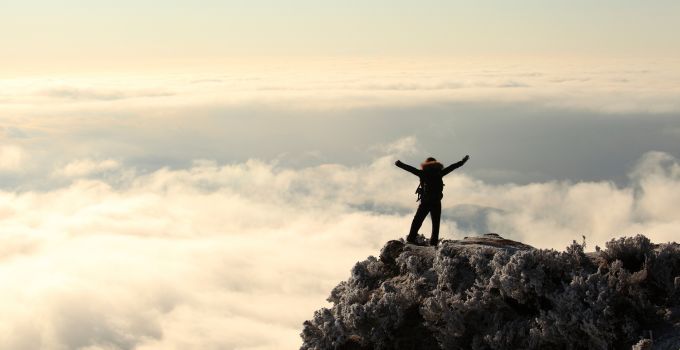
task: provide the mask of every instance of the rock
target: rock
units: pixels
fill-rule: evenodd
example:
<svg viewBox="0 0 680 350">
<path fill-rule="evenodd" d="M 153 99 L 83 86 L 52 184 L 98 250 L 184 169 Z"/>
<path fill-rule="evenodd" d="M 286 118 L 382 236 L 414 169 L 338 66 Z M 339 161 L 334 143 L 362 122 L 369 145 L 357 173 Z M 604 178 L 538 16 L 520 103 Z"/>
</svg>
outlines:
<svg viewBox="0 0 680 350">
<path fill-rule="evenodd" d="M 632 350 L 651 350 L 652 348 L 652 341 L 649 339 L 642 339 L 632 347 Z"/>
<path fill-rule="evenodd" d="M 649 337 L 652 333 L 654 349 L 679 349 L 680 342 L 680 303 L 677 286 L 680 275 L 680 246 L 676 244 L 652 244 L 644 235 L 609 241 L 599 252 L 584 253 L 584 246 L 575 242 L 562 252 L 540 249 L 493 234 L 460 240 L 445 240 L 437 247 L 412 245 L 399 241 L 388 241 L 380 252 L 380 260 L 373 257 L 357 263 L 351 271 L 351 277 L 334 288 L 329 299 L 334 306 L 317 310 L 312 320 L 306 321 L 302 332 L 303 350 L 350 349 L 582 349 L 648 349 L 652 341 Z"/>
<path fill-rule="evenodd" d="M 387 264 L 394 264 L 395 260 L 402 252 L 404 248 L 405 243 L 401 241 L 397 240 L 392 240 L 387 242 L 381 250 L 380 255 L 380 260 Z"/>
</svg>

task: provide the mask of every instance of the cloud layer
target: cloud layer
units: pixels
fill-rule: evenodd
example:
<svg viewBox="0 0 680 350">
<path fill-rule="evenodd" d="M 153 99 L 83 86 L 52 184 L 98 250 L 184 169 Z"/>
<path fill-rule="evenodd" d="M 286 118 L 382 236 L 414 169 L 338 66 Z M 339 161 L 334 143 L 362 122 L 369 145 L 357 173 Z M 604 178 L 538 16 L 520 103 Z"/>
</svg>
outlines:
<svg viewBox="0 0 680 350">
<path fill-rule="evenodd" d="M 14 172 L 20 170 L 22 164 L 24 159 L 24 152 L 21 147 L 10 144 L 0 146 L 0 172 Z"/>
<path fill-rule="evenodd" d="M 300 168 L 326 163 L 353 165 L 370 162 L 377 145 L 416 135 L 424 152 L 450 161 L 468 153 L 476 155 L 479 165 L 471 170 L 476 178 L 495 183 L 514 182 L 523 183 L 554 180 L 592 181 L 613 180 L 619 186 L 625 185 L 625 171 L 647 151 L 661 151 L 680 157 L 677 150 L 680 106 L 680 69 L 676 61 L 643 62 L 587 61 L 577 60 L 511 60 L 496 62 L 455 59 L 447 60 L 325 60 L 301 62 L 257 62 L 166 73 L 81 76 L 27 76 L 5 79 L 0 84 L 0 144 L 22 150 L 20 163 L 16 152 L 1 165 L 0 184 L 3 188 L 48 188 L 60 179 L 44 177 L 76 159 L 111 159 L 150 172 L 163 167 L 184 168 L 195 159 L 208 158 L 221 162 L 244 162 L 252 157 Z"/>
<path fill-rule="evenodd" d="M 121 99 L 133 110 L 144 110 L 150 106 L 178 107 L 183 106 L 226 106 L 256 104 L 274 105 L 295 110 L 314 108 L 337 109 L 378 106 L 412 106 L 426 103 L 459 102 L 527 102 L 539 106 L 610 113 L 667 113 L 680 111 L 679 95 L 680 63 L 676 60 L 637 60 L 585 59 L 576 57 L 535 59 L 494 57 L 494 60 L 462 58 L 438 59 L 332 59 L 276 61 L 227 62 L 219 67 L 189 67 L 172 74 L 122 74 L 106 76 L 41 76 L 4 79 L 0 99 L 2 109 L 34 114 L 70 112 L 77 108 L 98 106 L 116 111 Z"/>
<path fill-rule="evenodd" d="M 15 349 L 277 349 L 298 347 L 301 322 L 322 305 L 331 288 L 346 276 L 353 263 L 375 253 L 386 240 L 405 236 L 414 211 L 416 179 L 392 165 L 396 158 L 414 164 L 432 153 L 448 164 L 469 153 L 473 160 L 446 178 L 442 236 L 450 239 L 492 231 L 540 247 L 561 248 L 585 234 L 590 249 L 613 237 L 643 233 L 655 241 L 674 240 L 680 219 L 675 209 L 680 205 L 680 168 L 677 159 L 679 97 L 677 64 L 667 62 L 642 71 L 635 65 L 562 64 L 528 65 L 523 63 L 354 61 L 335 64 L 310 62 L 303 68 L 286 64 L 234 66 L 217 73 L 76 77 L 23 77 L 0 82 L 0 313 L 0 347 Z"/>
<path fill-rule="evenodd" d="M 351 167 L 335 164 L 296 169 L 256 160 L 232 164 L 198 161 L 186 169 L 163 169 L 144 175 L 122 165 L 113 168 L 110 161 L 83 160 L 72 163 L 54 173 L 71 175 L 69 182 L 50 191 L 0 192 L 2 227 L 0 258 L 0 279 L 4 281 L 0 309 L 5 318 L 0 324 L 0 344 L 11 349 L 275 349 L 299 347 L 300 323 L 322 304 L 331 287 L 344 278 L 354 262 L 376 252 L 384 241 L 405 235 L 415 205 L 412 192 L 417 180 L 391 163 L 411 150 L 416 140 L 404 139 L 380 148 L 383 154 L 367 164 Z M 613 237 L 643 233 L 656 241 L 674 240 L 680 219 L 675 210 L 680 204 L 680 164 L 668 154 L 655 152 L 645 155 L 630 172 L 631 186 L 620 188 L 608 182 L 573 183 L 553 182 L 522 185 L 490 185 L 465 174 L 465 166 L 446 178 L 443 237 L 450 239 L 490 231 L 540 247 L 561 249 L 584 234 L 591 249 Z M 103 178 L 86 169 L 105 169 L 111 173 Z"/>
</svg>

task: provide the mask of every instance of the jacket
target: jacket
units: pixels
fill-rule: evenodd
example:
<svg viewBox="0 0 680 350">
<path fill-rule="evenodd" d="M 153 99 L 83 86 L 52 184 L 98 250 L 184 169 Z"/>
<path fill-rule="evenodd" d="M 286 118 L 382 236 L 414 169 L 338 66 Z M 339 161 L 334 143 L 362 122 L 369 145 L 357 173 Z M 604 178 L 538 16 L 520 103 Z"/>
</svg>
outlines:
<svg viewBox="0 0 680 350">
<path fill-rule="evenodd" d="M 397 161 L 395 165 L 419 177 L 420 181 L 419 192 L 421 202 L 429 202 L 441 200 L 443 197 L 443 186 L 444 186 L 442 178 L 465 163 L 465 160 L 462 160 L 445 167 L 439 161 L 433 161 L 425 162 L 421 164 L 422 169 L 418 169 L 407 164 Z"/>
</svg>

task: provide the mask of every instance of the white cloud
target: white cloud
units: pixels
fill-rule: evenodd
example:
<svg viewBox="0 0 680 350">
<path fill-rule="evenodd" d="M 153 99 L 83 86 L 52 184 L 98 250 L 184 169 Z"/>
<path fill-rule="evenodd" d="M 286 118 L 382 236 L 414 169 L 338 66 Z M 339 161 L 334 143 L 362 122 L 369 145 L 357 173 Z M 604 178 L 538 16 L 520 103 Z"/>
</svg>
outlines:
<svg viewBox="0 0 680 350">
<path fill-rule="evenodd" d="M 680 69 L 675 62 L 581 62 L 519 61 L 497 62 L 461 60 L 439 61 L 394 61 L 377 59 L 358 62 L 336 60 L 300 67 L 284 63 L 214 68 L 186 73 L 73 76 L 27 76 L 3 80 L 0 85 L 0 125 L 5 136 L 31 156 L 31 162 L 22 162 L 24 178 L 5 179 L 2 186 L 48 187 L 68 174 L 51 177 L 55 164 L 66 164 L 74 159 L 112 159 L 137 165 L 139 169 L 154 170 L 163 166 L 182 167 L 198 157 L 240 162 L 252 157 L 305 166 L 325 162 L 352 164 L 367 161 L 366 149 L 375 144 L 384 144 L 411 134 L 420 138 L 421 148 L 438 156 L 454 158 L 453 149 L 482 156 L 485 163 L 475 170 L 487 180 L 523 182 L 553 178 L 623 180 L 623 164 L 629 164 L 642 153 L 654 149 L 672 152 L 673 129 L 680 125 L 672 113 L 680 111 Z M 591 152 L 572 139 L 591 138 L 593 157 L 569 158 L 566 163 L 559 160 L 567 153 Z M 579 160 L 594 162 L 609 156 L 610 149 L 617 164 L 606 162 L 602 168 Z M 49 92 L 65 92 L 68 98 L 49 97 Z M 500 87 L 509 85 L 527 85 L 515 88 Z M 529 151 L 542 148 L 543 154 Z"/>
<path fill-rule="evenodd" d="M 26 156 L 25 152 L 21 147 L 14 145 L 0 145 L 0 172 L 13 172 L 20 171 L 24 163 Z"/>
<path fill-rule="evenodd" d="M 417 139 L 413 136 L 408 136 L 410 137 L 405 137 L 393 142 L 386 145 L 381 145 L 376 148 L 384 153 L 398 155 L 414 154 L 418 151 L 420 147 L 418 146 Z"/>
<path fill-rule="evenodd" d="M 108 159 L 97 161 L 90 159 L 81 159 L 79 160 L 71 161 L 62 168 L 55 171 L 54 176 L 71 177 L 81 177 L 99 173 L 114 170 L 120 167 L 121 164 L 117 161 L 112 159 Z"/>
<path fill-rule="evenodd" d="M 325 112 L 297 120 L 295 137 L 276 144 L 304 143 L 297 148 L 273 151 L 324 159 L 318 144 L 330 138 L 345 151 L 354 133 L 369 133 L 378 145 L 386 123 L 362 124 L 366 129 L 327 130 L 306 125 L 340 109 L 421 105 L 433 108 L 447 102 L 530 102 L 530 106 L 593 110 L 607 113 L 680 111 L 679 70 L 674 66 L 654 65 L 647 71 L 634 71 L 622 66 L 530 66 L 523 64 L 492 70 L 485 63 L 375 64 L 366 66 L 340 65 L 318 69 L 276 69 L 204 74 L 55 79 L 42 77 L 3 80 L 0 111 L 4 131 L 17 145 L 0 146 L 0 172 L 17 173 L 29 165 L 35 170 L 32 178 L 21 173 L 20 192 L 7 184 L 0 193 L 0 314 L 0 349 L 277 349 L 298 347 L 301 323 L 322 305 L 331 288 L 346 277 L 354 262 L 376 252 L 386 240 L 405 236 L 416 204 L 413 192 L 418 180 L 393 166 L 395 159 L 425 152 L 414 136 L 368 149 L 378 155 L 370 162 L 353 166 L 331 163 L 297 169 L 259 160 L 225 164 L 202 160 L 189 165 L 161 158 L 175 156 L 180 160 L 218 157 L 215 145 L 227 151 L 221 159 L 232 159 L 237 151 L 253 153 L 277 135 L 264 132 L 276 128 L 283 112 L 318 109 Z M 476 159 L 446 179 L 442 236 L 449 239 L 491 231 L 538 246 L 562 249 L 572 240 L 586 235 L 590 248 L 616 236 L 644 233 L 656 241 L 674 240 L 680 219 L 680 166 L 668 153 L 647 153 L 631 172 L 628 187 L 606 182 L 556 182 L 492 185 L 470 176 Z M 272 107 L 273 117 L 246 123 L 256 113 L 239 107 Z M 133 160 L 149 165 L 150 173 L 135 170 Z M 481 169 L 503 179 L 507 169 Z M 508 147 L 502 140 L 489 140 L 490 149 Z M 455 137 L 467 129 L 451 124 Z M 220 106 L 238 106 L 222 116 Z M 453 138 L 452 147 L 468 147 Z M 172 91 L 173 97 L 153 92 Z"/>
<path fill-rule="evenodd" d="M 375 59 L 359 62 L 351 60 L 324 60 L 305 64 L 267 63 L 253 63 L 247 66 L 212 67 L 208 74 L 204 68 L 200 73 L 83 77 L 35 77 L 3 80 L 6 93 L 1 110 L 23 114 L 63 114 L 96 106 L 119 112 L 122 100 L 127 111 L 146 111 L 152 106 L 171 108 L 204 106 L 211 107 L 258 104 L 274 105 L 279 108 L 336 110 L 380 106 L 410 106 L 446 102 L 529 102 L 535 105 L 618 114 L 639 112 L 668 113 L 680 111 L 680 66 L 672 60 L 654 62 L 635 60 L 616 62 L 609 60 L 546 59 L 525 61 L 509 57 L 504 62 L 465 59 L 433 60 L 422 59 L 406 60 Z"/>
<path fill-rule="evenodd" d="M 354 262 L 376 253 L 385 241 L 406 235 L 415 204 L 412 192 L 418 180 L 392 165 L 397 153 L 389 153 L 363 166 L 353 167 L 331 164 L 295 170 L 260 161 L 223 165 L 201 160 L 186 169 L 162 169 L 149 174 L 123 178 L 115 187 L 103 180 L 78 179 L 64 187 L 48 191 L 0 192 L 0 215 L 3 233 L 0 238 L 0 280 L 4 281 L 0 296 L 0 344 L 4 348 L 21 349 L 277 349 L 298 347 L 301 322 L 310 317 L 338 281 L 345 279 Z M 631 173 L 632 184 L 621 189 L 608 182 L 575 183 L 553 182 L 524 185 L 490 185 L 465 175 L 465 166 L 446 178 L 443 238 L 454 238 L 480 233 L 472 225 L 468 230 L 455 208 L 465 206 L 466 216 L 479 209 L 488 230 L 541 247 L 563 248 L 572 240 L 586 234 L 590 249 L 615 236 L 645 233 L 656 242 L 675 239 L 680 217 L 675 210 L 680 201 L 680 182 L 678 161 L 662 153 L 649 153 Z M 416 140 L 406 139 L 393 144 L 412 144 Z M 398 153 L 402 147 L 385 147 Z"/>
<path fill-rule="evenodd" d="M 148 90 L 110 90 L 87 87 L 60 86 L 41 92 L 45 96 L 55 98 L 72 100 L 95 101 L 99 100 L 103 101 L 118 100 L 129 98 L 137 98 L 160 97 L 172 96 L 172 93 L 160 90 L 156 91 Z"/>
</svg>

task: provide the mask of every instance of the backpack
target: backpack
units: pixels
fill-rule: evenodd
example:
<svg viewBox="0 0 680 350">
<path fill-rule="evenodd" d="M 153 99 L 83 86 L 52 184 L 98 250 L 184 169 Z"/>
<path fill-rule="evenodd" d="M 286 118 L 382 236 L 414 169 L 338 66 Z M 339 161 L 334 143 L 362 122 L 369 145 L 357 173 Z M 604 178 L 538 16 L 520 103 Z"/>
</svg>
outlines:
<svg viewBox="0 0 680 350">
<path fill-rule="evenodd" d="M 417 202 L 422 200 L 424 196 L 425 197 L 431 197 L 433 195 L 439 194 L 438 199 L 441 199 L 443 196 L 443 188 L 444 184 L 440 177 L 438 183 L 434 178 L 428 185 L 428 182 L 423 180 L 422 176 L 419 185 L 415 192 L 417 195 Z"/>
</svg>

